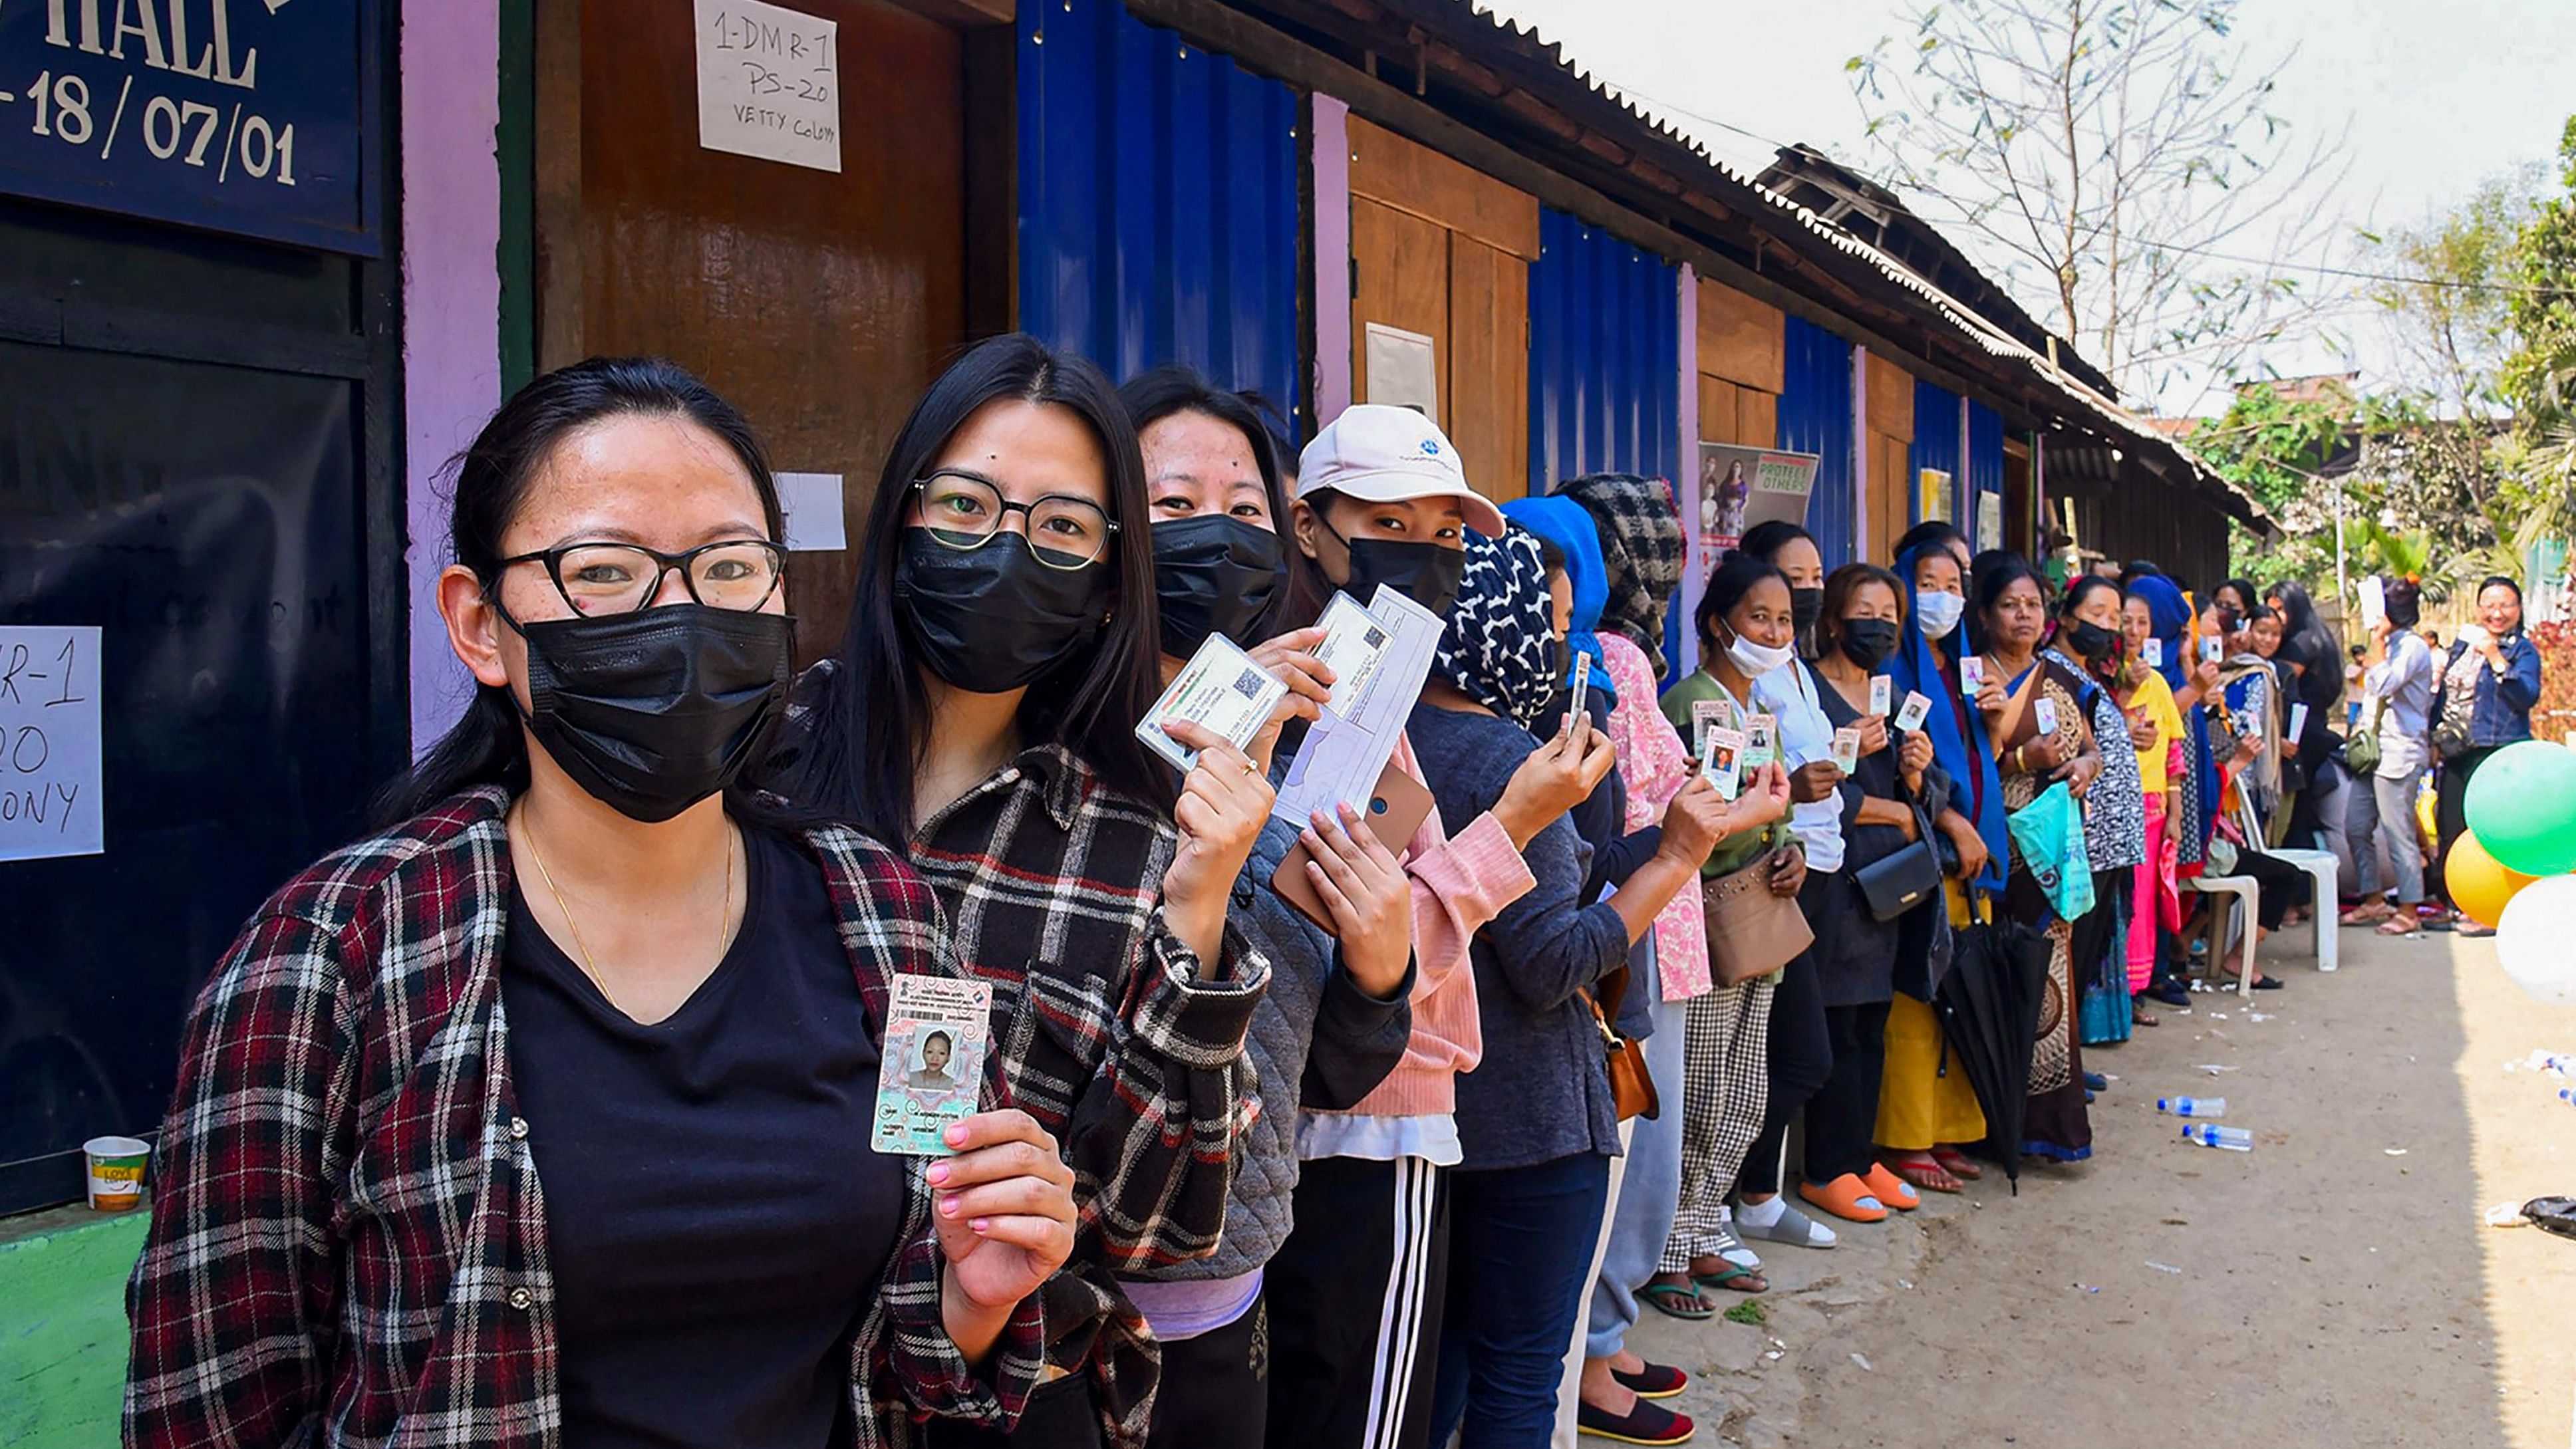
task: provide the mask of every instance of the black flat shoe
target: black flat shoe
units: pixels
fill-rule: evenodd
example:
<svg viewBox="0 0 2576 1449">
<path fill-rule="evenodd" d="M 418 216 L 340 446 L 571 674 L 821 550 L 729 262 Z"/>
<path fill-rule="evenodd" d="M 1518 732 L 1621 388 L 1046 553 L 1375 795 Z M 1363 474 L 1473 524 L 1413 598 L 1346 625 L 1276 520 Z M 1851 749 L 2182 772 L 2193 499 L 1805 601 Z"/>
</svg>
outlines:
<svg viewBox="0 0 2576 1449">
<path fill-rule="evenodd" d="M 1639 1373 L 1632 1374 L 1615 1369 L 1610 1372 L 1616 1382 L 1642 1399 L 1657 1400 L 1678 1396 L 1690 1386 L 1689 1376 L 1677 1368 L 1648 1361 Z"/>
<path fill-rule="evenodd" d="M 2279 979 L 2266 975 L 2258 977 L 2254 984 L 2254 989 L 2258 991 L 2268 991 L 2282 989 L 2284 983 Z"/>
<path fill-rule="evenodd" d="M 2144 994 L 2154 1000 L 2171 1007 L 2184 1007 L 2190 1004 L 2189 991 L 2179 983 L 2168 980 L 2152 984 Z"/>
<path fill-rule="evenodd" d="M 1668 1446 L 1686 1443 L 1695 1436 L 1695 1423 L 1686 1416 L 1674 1413 L 1641 1398 L 1626 1416 L 1614 1416 L 1587 1403 L 1578 1406 L 1578 1430 L 1583 1435 L 1636 1445 Z"/>
<path fill-rule="evenodd" d="M 2108 1078 L 2100 1073 L 2088 1071 L 2084 1073 L 2084 1084 L 2089 1092 L 2100 1092 L 2109 1090 Z"/>
</svg>

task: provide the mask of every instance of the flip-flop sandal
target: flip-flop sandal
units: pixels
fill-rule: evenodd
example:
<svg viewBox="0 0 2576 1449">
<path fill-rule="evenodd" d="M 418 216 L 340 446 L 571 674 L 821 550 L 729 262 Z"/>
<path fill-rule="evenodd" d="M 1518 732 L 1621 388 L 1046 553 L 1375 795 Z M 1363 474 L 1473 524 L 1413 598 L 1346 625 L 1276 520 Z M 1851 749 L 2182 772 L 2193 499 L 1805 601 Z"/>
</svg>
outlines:
<svg viewBox="0 0 2576 1449">
<path fill-rule="evenodd" d="M 1702 1289 L 1721 1289 L 1751 1295 L 1766 1293 L 1770 1285 L 1762 1273 L 1755 1269 L 1729 1263 L 1725 1271 L 1710 1275 L 1692 1274 L 1694 1285 Z"/>
<path fill-rule="evenodd" d="M 1666 1315 L 1684 1321 L 1703 1321 L 1715 1317 L 1718 1310 L 1701 1295 L 1695 1281 L 1694 1286 L 1686 1288 L 1676 1284 L 1650 1283 L 1639 1289 L 1637 1296 L 1649 1306 Z"/>
<path fill-rule="evenodd" d="M 1921 1190 L 1955 1195 L 1964 1191 L 1963 1183 L 1936 1159 L 1930 1163 L 1890 1161 L 1883 1164 L 1899 1179 Z"/>
<path fill-rule="evenodd" d="M 2161 1025 L 2161 1019 L 2151 1012 L 2139 1007 L 2133 999 L 2132 1018 L 2134 1027 L 2153 1028 Z"/>
<path fill-rule="evenodd" d="M 2392 916 L 2379 922 L 2374 928 L 2375 934 L 2385 937 L 2398 938 L 2414 937 L 2422 933 L 2422 923 L 2403 916 Z"/>
<path fill-rule="evenodd" d="M 1613 1367 L 1611 1374 L 1615 1381 L 1641 1399 L 1658 1400 L 1675 1397 L 1688 1390 L 1691 1380 L 1685 1372 L 1675 1367 L 1646 1361 L 1640 1372 L 1632 1374 Z"/>
<path fill-rule="evenodd" d="M 1983 1167 L 1957 1149 L 1935 1147 L 1931 1153 L 1934 1161 L 1953 1176 L 1963 1181 L 1977 1181 L 1982 1179 Z"/>
<path fill-rule="evenodd" d="M 1846 1173 L 1821 1186 L 1802 1182 L 1797 1190 L 1804 1201 L 1838 1218 L 1851 1222 L 1865 1224 L 1883 1222 L 1888 1215 L 1888 1208 L 1871 1191 L 1867 1182 L 1858 1175 Z"/>
</svg>

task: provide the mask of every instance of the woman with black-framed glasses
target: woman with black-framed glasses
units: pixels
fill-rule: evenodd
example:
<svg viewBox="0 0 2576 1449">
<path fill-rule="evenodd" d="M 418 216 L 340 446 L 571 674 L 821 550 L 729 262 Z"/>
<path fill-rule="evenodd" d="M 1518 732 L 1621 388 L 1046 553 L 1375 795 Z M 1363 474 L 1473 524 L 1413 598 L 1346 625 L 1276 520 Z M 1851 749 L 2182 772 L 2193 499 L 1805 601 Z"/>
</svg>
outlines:
<svg viewBox="0 0 2576 1449">
<path fill-rule="evenodd" d="M 1005 1100 L 1057 1132 L 1077 1179 L 1083 1230 L 1073 1261 L 1047 1290 L 1051 1377 L 1008 1442 L 1018 1445 L 1142 1444 L 1159 1372 L 1159 1347 L 1117 1279 L 1216 1251 L 1242 1135 L 1259 1107 L 1243 1041 L 1270 974 L 1266 954 L 1227 921 L 1233 888 L 1272 805 L 1266 758 L 1287 707 L 1249 754 L 1185 724 L 1172 737 L 1201 754 L 1176 791 L 1171 772 L 1133 733 L 1158 694 L 1158 620 L 1144 476 L 1135 432 L 1113 389 L 1092 364 L 1016 334 L 981 343 L 933 383 L 893 442 L 869 520 L 847 633 L 837 656 L 809 672 L 778 767 L 791 793 L 905 851 L 939 893 L 965 966 L 994 985 L 993 1029 Z M 933 1444 L 1000 1443 L 989 1432 L 942 1423 Z"/>
<path fill-rule="evenodd" d="M 916 1414 L 1008 1425 L 1040 1380 L 1047 1323 L 1037 1295 L 1075 1243 L 1074 1177 L 1028 1112 L 989 1110 L 950 1127 L 951 1157 L 889 1156 L 869 1146 L 894 978 L 960 975 L 933 893 L 898 855 L 846 826 L 818 826 L 730 786 L 773 729 L 788 694 L 791 648 L 772 474 L 745 420 L 695 378 L 663 361 L 594 360 L 537 379 L 498 410 L 456 466 L 452 564 L 437 583 L 450 643 L 478 686 L 464 719 L 385 794 L 383 832 L 327 856 L 264 903 L 203 989 L 186 1030 L 148 1240 L 132 1280 L 125 1442 L 153 1446 L 389 1443 L 769 1446 L 906 1443 Z"/>
</svg>

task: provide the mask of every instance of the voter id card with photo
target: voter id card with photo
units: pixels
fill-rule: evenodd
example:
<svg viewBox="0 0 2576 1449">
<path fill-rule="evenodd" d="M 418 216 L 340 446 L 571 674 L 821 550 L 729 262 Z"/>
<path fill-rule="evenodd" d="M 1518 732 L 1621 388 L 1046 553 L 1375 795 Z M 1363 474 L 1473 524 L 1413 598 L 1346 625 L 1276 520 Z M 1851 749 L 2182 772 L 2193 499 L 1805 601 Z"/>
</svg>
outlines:
<svg viewBox="0 0 2576 1449">
<path fill-rule="evenodd" d="M 1876 674 L 1871 677 L 1869 687 L 1869 714 L 1882 718 L 1890 714 L 1893 707 L 1893 677 L 1883 674 Z"/>
<path fill-rule="evenodd" d="M 1757 713 L 1752 716 L 1745 729 L 1746 746 L 1743 758 L 1743 768 L 1748 771 L 1777 762 L 1780 758 L 1778 740 L 1778 722 L 1775 714 Z"/>
<path fill-rule="evenodd" d="M 943 1136 L 949 1126 L 977 1112 L 989 1039 L 992 986 L 988 981 L 906 974 L 893 977 L 873 1118 L 872 1150 L 893 1155 L 944 1156 L 955 1153 Z"/>
<path fill-rule="evenodd" d="M 1189 719 L 1241 749 L 1248 748 L 1288 688 L 1224 635 L 1211 634 L 1135 729 L 1138 738 L 1184 773 L 1196 766 L 1198 751 L 1185 749 L 1162 728 L 1167 721 Z"/>
<path fill-rule="evenodd" d="M 1927 697 L 1916 691 L 1908 691 L 1894 722 L 1896 730 L 1910 732 L 1920 729 L 1932 705 Z"/>
<path fill-rule="evenodd" d="M 1736 724 L 1736 710 L 1730 701 L 1722 699 L 1693 700 L 1691 707 L 1693 734 L 1692 746 L 1695 754 L 1704 753 L 1709 730 L 1715 728 L 1734 728 Z"/>
<path fill-rule="evenodd" d="M 1566 718 L 1560 722 L 1565 730 L 1570 731 L 1577 718 L 1588 718 L 1588 693 L 1593 661 L 1589 652 L 1579 652 L 1575 656 L 1570 683 L 1569 708 Z"/>
<path fill-rule="evenodd" d="M 1712 727 L 1707 732 L 1702 753 L 1703 772 L 1724 799 L 1731 801 L 1738 797 L 1745 771 L 1744 759 L 1748 742 L 1745 732 L 1723 727 Z"/>
<path fill-rule="evenodd" d="M 1985 661 L 1981 656 L 1969 655 L 1959 659 L 1958 667 L 1962 695 L 1973 697 L 1981 691 L 1985 677 Z"/>
<path fill-rule="evenodd" d="M 1831 758 L 1836 768 L 1846 776 L 1855 773 L 1860 755 L 1861 731 L 1856 727 L 1846 726 L 1836 730 L 1833 738 Z"/>
<path fill-rule="evenodd" d="M 2205 662 L 2219 662 L 2223 656 L 2223 644 L 2219 637 L 2213 635 L 2202 638 L 2200 656 Z"/>
<path fill-rule="evenodd" d="M 1325 632 L 1314 651 L 1314 657 L 1332 671 L 1335 678 L 1325 707 L 1344 717 L 1384 661 L 1392 635 L 1376 617 L 1345 593 L 1335 592 L 1317 623 Z"/>
<path fill-rule="evenodd" d="M 2163 639 L 2151 635 L 2143 640 L 2141 646 L 2141 658 L 2148 668 L 2161 669 L 2164 663 Z"/>
<path fill-rule="evenodd" d="M 2034 710 L 2037 731 L 2041 736 L 2055 733 L 2058 727 L 2058 717 L 2054 698 L 2043 695 L 2034 701 Z"/>
</svg>

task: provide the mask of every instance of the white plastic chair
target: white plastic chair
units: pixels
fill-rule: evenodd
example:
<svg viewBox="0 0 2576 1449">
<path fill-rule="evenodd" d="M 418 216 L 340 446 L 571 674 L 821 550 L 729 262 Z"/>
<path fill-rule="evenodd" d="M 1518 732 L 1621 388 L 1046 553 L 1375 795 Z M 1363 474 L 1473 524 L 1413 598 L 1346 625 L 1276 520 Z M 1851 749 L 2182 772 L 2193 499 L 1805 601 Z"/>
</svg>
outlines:
<svg viewBox="0 0 2576 1449">
<path fill-rule="evenodd" d="M 2257 976 L 2256 959 L 2259 930 L 2259 882 L 2251 876 L 2213 876 L 2205 873 L 2184 882 L 2190 889 L 2205 895 L 2234 897 L 2243 906 L 2245 927 L 2244 943 L 2240 961 L 2239 993 L 2249 999 Z M 2228 903 L 2213 900 L 2204 933 L 2211 962 L 2223 961 L 2229 920 Z"/>
<path fill-rule="evenodd" d="M 2312 952 L 2320 972 L 2333 972 L 2339 968 L 2339 932 L 2328 929 L 2324 916 L 2334 913 L 2331 905 L 2337 898 L 2339 874 L 2336 857 L 2331 851 L 2305 848 L 2273 847 L 2263 853 L 2301 869 L 2312 881 Z M 2249 840 L 2264 838 L 2251 806 L 2241 800 L 2236 821 Z"/>
</svg>

